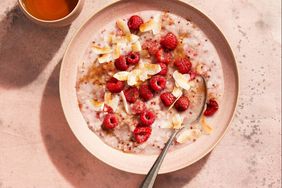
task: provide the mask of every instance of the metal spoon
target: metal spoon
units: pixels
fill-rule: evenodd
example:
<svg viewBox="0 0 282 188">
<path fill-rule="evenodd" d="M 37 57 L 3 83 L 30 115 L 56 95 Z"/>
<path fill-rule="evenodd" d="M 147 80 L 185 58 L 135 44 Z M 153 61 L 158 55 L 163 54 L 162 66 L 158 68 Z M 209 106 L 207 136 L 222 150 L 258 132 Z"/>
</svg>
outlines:
<svg viewBox="0 0 282 188">
<path fill-rule="evenodd" d="M 170 137 L 162 151 L 157 159 L 153 165 L 148 173 L 140 186 L 140 188 L 152 188 L 153 186 L 159 170 L 166 154 L 167 154 L 169 148 L 172 142 L 176 136 L 184 127 L 184 126 L 180 129 L 174 129 L 173 132 Z M 198 75 L 202 80 L 204 88 L 204 98 L 203 103 L 201 107 L 200 111 L 197 117 L 191 124 L 197 123 L 200 119 L 205 108 L 206 101 L 207 97 L 207 87 L 205 79 L 202 75 Z"/>
</svg>

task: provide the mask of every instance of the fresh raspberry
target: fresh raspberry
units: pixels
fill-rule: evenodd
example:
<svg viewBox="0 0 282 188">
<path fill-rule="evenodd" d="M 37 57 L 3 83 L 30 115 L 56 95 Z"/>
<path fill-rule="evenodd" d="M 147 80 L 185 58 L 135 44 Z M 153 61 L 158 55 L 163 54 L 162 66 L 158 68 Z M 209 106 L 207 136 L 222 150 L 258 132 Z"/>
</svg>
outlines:
<svg viewBox="0 0 282 188">
<path fill-rule="evenodd" d="M 211 116 L 218 110 L 219 106 L 217 102 L 216 103 L 215 99 L 210 99 L 207 104 L 207 107 L 204 113 L 205 116 Z"/>
<path fill-rule="evenodd" d="M 104 112 L 113 113 L 113 111 L 112 107 L 108 106 L 110 105 L 104 104 L 103 110 Z"/>
<path fill-rule="evenodd" d="M 151 127 L 141 127 L 137 126 L 134 131 L 133 134 L 135 141 L 140 144 L 146 142 L 150 136 L 152 131 Z"/>
<path fill-rule="evenodd" d="M 161 65 L 161 70 L 158 74 L 158 75 L 162 75 L 165 76 L 167 74 L 168 70 L 167 65 L 163 63 L 159 63 L 160 67 Z"/>
<path fill-rule="evenodd" d="M 121 56 L 117 59 L 116 59 L 114 63 L 116 68 L 117 69 L 121 71 L 126 71 L 129 67 L 129 66 L 126 60 L 125 56 L 121 55 L 123 56 Z"/>
<path fill-rule="evenodd" d="M 185 74 L 189 73 L 191 71 L 192 65 L 192 64 L 188 58 L 178 58 L 180 59 L 176 59 L 174 63 L 174 64 L 177 68 L 180 73 Z"/>
<path fill-rule="evenodd" d="M 178 40 L 176 36 L 172 33 L 171 32 L 167 34 L 161 39 L 161 42 L 160 42 L 162 46 L 166 49 L 170 50 L 174 50 L 177 46 L 178 44 Z"/>
<path fill-rule="evenodd" d="M 141 125 L 145 126 L 149 126 L 153 124 L 155 120 L 155 114 L 151 111 L 148 110 L 143 112 L 140 114 L 140 117 Z"/>
<path fill-rule="evenodd" d="M 142 45 L 142 49 L 145 50 L 147 50 L 148 51 L 150 55 L 155 55 L 160 48 L 160 44 L 156 41 L 151 39 L 150 40 L 146 40 Z"/>
<path fill-rule="evenodd" d="M 165 106 L 169 107 L 170 106 L 171 106 L 176 99 L 176 98 L 173 94 L 169 92 L 164 92 L 166 93 L 162 93 L 160 96 L 161 100 Z"/>
<path fill-rule="evenodd" d="M 106 88 L 112 93 L 117 93 L 121 92 L 124 88 L 125 84 L 123 81 L 120 81 L 113 77 L 106 83 Z"/>
<path fill-rule="evenodd" d="M 161 63 L 168 64 L 172 61 L 172 54 L 169 52 L 164 51 L 162 48 L 158 50 L 155 55 L 157 62 L 157 63 Z"/>
<path fill-rule="evenodd" d="M 137 52 L 131 52 L 127 55 L 126 60 L 128 64 L 130 64 L 134 65 L 138 63 L 140 59 L 140 54 Z"/>
<path fill-rule="evenodd" d="M 103 122 L 103 128 L 110 130 L 115 128 L 118 124 L 118 118 L 113 114 L 107 114 L 104 119 Z"/>
<path fill-rule="evenodd" d="M 146 105 L 143 101 L 139 100 L 137 101 L 132 105 L 131 109 L 133 114 L 139 114 L 146 110 Z"/>
<path fill-rule="evenodd" d="M 131 87 L 127 88 L 125 91 L 124 89 L 124 94 L 127 101 L 127 102 L 132 103 L 133 103 L 138 99 L 139 95 L 139 91 L 137 87 Z"/>
<path fill-rule="evenodd" d="M 174 105 L 175 108 L 179 111 L 184 111 L 188 109 L 190 102 L 188 98 L 189 97 L 183 96 L 181 96 L 176 102 Z"/>
<path fill-rule="evenodd" d="M 150 82 L 150 87 L 155 91 L 160 91 L 164 89 L 166 85 L 166 79 L 162 76 L 157 75 L 155 76 L 154 76 L 150 79 L 149 84 Z"/>
<path fill-rule="evenodd" d="M 140 26 L 140 25 L 144 23 L 142 18 L 136 15 L 132 15 L 134 16 L 131 16 L 127 24 L 130 30 L 134 31 L 138 31 Z"/>
<path fill-rule="evenodd" d="M 147 101 L 153 98 L 154 94 L 153 93 L 148 85 L 149 84 L 142 84 L 139 89 L 139 94 L 141 98 L 145 101 Z"/>
</svg>

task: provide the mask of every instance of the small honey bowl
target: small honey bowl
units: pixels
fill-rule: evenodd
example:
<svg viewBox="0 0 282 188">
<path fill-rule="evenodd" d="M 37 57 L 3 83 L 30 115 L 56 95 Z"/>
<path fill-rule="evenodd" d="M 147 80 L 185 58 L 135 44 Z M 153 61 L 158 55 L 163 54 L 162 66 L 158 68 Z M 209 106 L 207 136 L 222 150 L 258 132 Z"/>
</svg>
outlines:
<svg viewBox="0 0 282 188">
<path fill-rule="evenodd" d="M 34 22 L 44 26 L 51 27 L 62 27 L 71 24 L 79 14 L 81 12 L 84 2 L 84 0 L 18 0 L 20 7 L 26 16 Z"/>
</svg>

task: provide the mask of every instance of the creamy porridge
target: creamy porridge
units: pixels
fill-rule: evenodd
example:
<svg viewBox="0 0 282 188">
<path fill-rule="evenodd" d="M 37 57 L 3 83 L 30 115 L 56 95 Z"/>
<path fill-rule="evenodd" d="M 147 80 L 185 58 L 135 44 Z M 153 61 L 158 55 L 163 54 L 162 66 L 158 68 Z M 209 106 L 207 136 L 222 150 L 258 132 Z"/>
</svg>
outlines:
<svg viewBox="0 0 282 188">
<path fill-rule="evenodd" d="M 78 68 L 77 84 L 76 89 L 80 110 L 90 129 L 96 134 L 107 144 L 124 152 L 149 154 L 158 153 L 163 148 L 173 129 L 178 129 L 192 122 L 196 115 L 201 104 L 203 89 L 197 75 L 201 74 L 206 78 L 208 89 L 208 100 L 205 111 L 199 124 L 189 125 L 178 135 L 172 147 L 176 145 L 186 145 L 194 142 L 203 135 L 212 134 L 212 125 L 208 125 L 209 120 L 215 116 L 220 102 L 224 87 L 223 78 L 220 60 L 214 46 L 200 29 L 191 21 L 167 12 L 151 11 L 143 11 L 114 20 L 99 31 L 94 31 L 93 37 L 89 39 L 89 47 L 86 51 L 83 61 Z"/>
</svg>

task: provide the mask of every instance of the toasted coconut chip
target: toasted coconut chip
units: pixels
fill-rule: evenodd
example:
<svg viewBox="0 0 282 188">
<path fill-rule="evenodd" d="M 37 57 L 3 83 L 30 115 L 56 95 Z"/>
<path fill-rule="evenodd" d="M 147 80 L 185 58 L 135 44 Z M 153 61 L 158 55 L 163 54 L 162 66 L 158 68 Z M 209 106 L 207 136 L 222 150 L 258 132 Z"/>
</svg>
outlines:
<svg viewBox="0 0 282 188">
<path fill-rule="evenodd" d="M 136 41 L 136 42 L 132 44 L 131 48 L 133 52 L 140 52 L 142 49 L 141 43 L 138 41 Z"/>
<path fill-rule="evenodd" d="M 154 64 L 144 61 L 140 61 L 139 65 L 140 73 L 139 79 L 142 81 L 144 81 L 150 78 L 150 76 L 154 75 L 160 72 L 161 70 L 161 68 L 159 64 Z"/>
<path fill-rule="evenodd" d="M 102 54 L 107 54 L 112 52 L 112 49 L 109 47 L 108 46 L 102 47 L 99 46 L 94 44 L 93 46 L 92 44 L 92 48 L 94 52 L 94 53 L 99 55 Z"/>
<path fill-rule="evenodd" d="M 140 37 L 138 35 L 130 34 L 126 36 L 127 41 L 130 43 L 134 43 L 138 41 Z"/>
<path fill-rule="evenodd" d="M 146 22 L 141 25 L 140 26 L 139 30 L 142 32 L 146 32 L 154 29 L 155 23 L 153 19 L 150 19 L 150 20 Z"/>
<path fill-rule="evenodd" d="M 172 92 L 172 93 L 176 98 L 182 95 L 183 94 L 182 89 L 178 87 L 174 87 L 173 91 Z"/>
<path fill-rule="evenodd" d="M 189 81 L 190 79 L 190 75 L 188 74 L 182 74 L 177 71 L 176 70 L 173 74 L 173 77 L 175 81 L 176 85 L 186 90 L 189 90 L 190 89 L 190 85 Z"/>
<path fill-rule="evenodd" d="M 122 36 L 113 36 L 112 39 L 112 44 L 123 43 L 127 43 L 128 41 L 126 37 Z"/>
<path fill-rule="evenodd" d="M 111 54 L 106 54 L 102 55 L 102 56 L 98 58 L 98 60 L 100 64 L 109 62 L 114 60 L 113 57 L 113 55 Z"/>
<path fill-rule="evenodd" d="M 150 78 L 150 76 L 146 73 L 148 72 L 141 72 L 139 76 L 139 80 L 143 82 Z"/>
<path fill-rule="evenodd" d="M 102 111 L 104 107 L 104 103 L 102 102 L 97 101 L 92 99 L 88 100 L 86 102 L 89 106 L 93 108 L 94 111 Z"/>
<path fill-rule="evenodd" d="M 120 43 L 134 43 L 138 41 L 140 37 L 137 35 L 131 34 L 127 34 L 124 36 L 116 36 L 112 37 L 112 42 L 113 44 Z"/>
<path fill-rule="evenodd" d="M 201 123 L 203 130 L 206 134 L 211 134 L 212 130 L 213 130 L 211 126 L 210 126 L 206 123 L 206 119 L 205 116 L 202 116 L 201 119 L 200 123 Z"/>
<path fill-rule="evenodd" d="M 118 44 L 114 46 L 113 57 L 115 59 L 119 58 L 122 52 L 121 50 L 121 46 Z"/>
<path fill-rule="evenodd" d="M 139 69 L 135 69 L 129 73 L 128 77 L 127 82 L 129 86 L 133 86 L 137 84 L 139 80 L 139 75 L 140 77 L 141 71 Z"/>
<path fill-rule="evenodd" d="M 161 70 L 161 66 L 158 64 L 153 64 L 148 61 L 142 60 L 139 63 L 139 69 L 143 70 L 142 71 L 142 72 L 146 72 L 147 74 L 152 75 L 158 74 Z"/>
<path fill-rule="evenodd" d="M 109 45 L 113 44 L 113 41 L 116 36 L 112 34 L 110 34 L 105 36 L 104 37 L 104 41 L 106 41 Z"/>
<path fill-rule="evenodd" d="M 152 30 L 154 35 L 160 33 L 161 29 L 161 14 L 157 14 L 159 15 L 155 15 L 153 19 L 151 19 L 148 21 L 142 24 L 139 29 L 141 32 L 145 32 L 150 31 Z"/>
<path fill-rule="evenodd" d="M 118 19 L 116 23 L 117 23 L 118 28 L 125 34 L 130 34 L 130 29 L 129 29 L 127 24 L 124 20 L 120 19 Z"/>
<path fill-rule="evenodd" d="M 117 72 L 117 73 L 113 75 L 113 77 L 120 81 L 126 81 L 128 78 L 130 72 L 126 71 L 119 71 L 121 72 Z"/>
<path fill-rule="evenodd" d="M 115 113 L 116 111 L 117 110 L 120 99 L 121 98 L 117 95 L 114 95 L 114 97 L 111 93 L 107 92 L 106 92 L 104 96 L 104 100 L 105 104 L 106 104 L 112 108 Z"/>
<path fill-rule="evenodd" d="M 120 93 L 120 94 L 123 101 L 124 107 L 127 114 L 130 114 L 130 112 L 128 104 L 123 91 Z"/>
<path fill-rule="evenodd" d="M 160 65 L 159 64 L 145 63 L 144 62 L 144 67 L 143 69 L 148 73 L 146 74 L 153 75 L 157 74 L 162 70 Z"/>
<path fill-rule="evenodd" d="M 172 118 L 172 124 L 174 129 L 180 129 L 182 127 L 183 119 L 179 114 L 175 114 Z"/>
<path fill-rule="evenodd" d="M 183 130 L 177 135 L 176 140 L 178 143 L 184 143 L 188 141 L 193 141 L 195 139 L 199 138 L 201 136 L 201 132 L 197 129 L 185 129 Z"/>
<path fill-rule="evenodd" d="M 174 105 L 177 101 L 182 95 L 181 95 L 176 98 L 176 99 L 171 105 L 168 109 L 168 110 L 172 109 Z"/>
<path fill-rule="evenodd" d="M 153 21 L 154 19 L 154 23 L 153 34 L 155 35 L 161 32 L 161 21 L 162 23 L 161 18 L 161 14 L 158 14 L 154 16 Z"/>
</svg>

